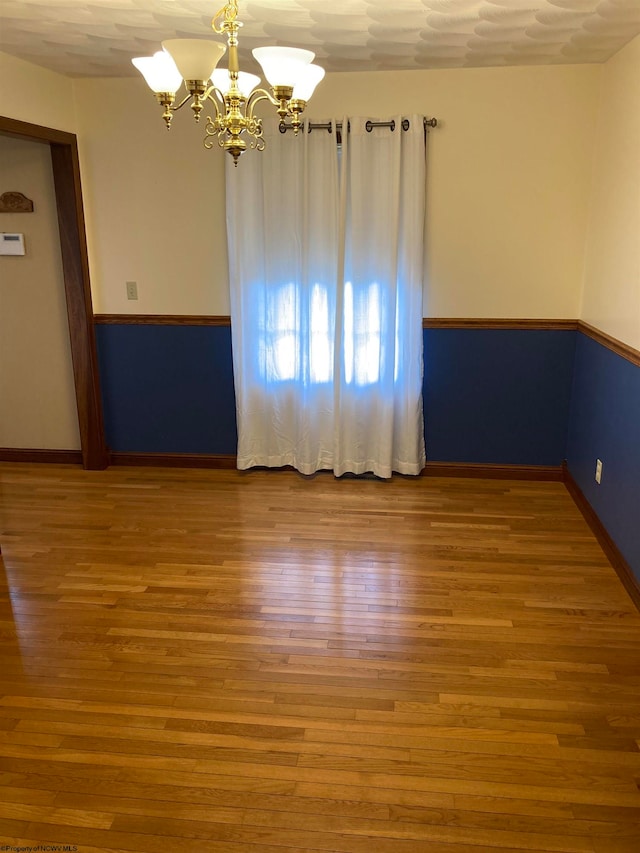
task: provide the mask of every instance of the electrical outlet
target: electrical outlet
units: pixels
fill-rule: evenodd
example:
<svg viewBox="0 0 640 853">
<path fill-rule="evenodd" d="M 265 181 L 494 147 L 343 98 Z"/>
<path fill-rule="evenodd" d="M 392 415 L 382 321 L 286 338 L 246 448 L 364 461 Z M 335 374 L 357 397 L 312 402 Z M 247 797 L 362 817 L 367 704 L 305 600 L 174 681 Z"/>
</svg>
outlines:
<svg viewBox="0 0 640 853">
<path fill-rule="evenodd" d="M 601 483 L 603 464 L 601 460 L 597 458 L 596 462 L 595 477 L 596 482 L 599 484 Z"/>
<path fill-rule="evenodd" d="M 126 281 L 126 292 L 128 300 L 137 300 L 138 298 L 137 281 Z"/>
</svg>

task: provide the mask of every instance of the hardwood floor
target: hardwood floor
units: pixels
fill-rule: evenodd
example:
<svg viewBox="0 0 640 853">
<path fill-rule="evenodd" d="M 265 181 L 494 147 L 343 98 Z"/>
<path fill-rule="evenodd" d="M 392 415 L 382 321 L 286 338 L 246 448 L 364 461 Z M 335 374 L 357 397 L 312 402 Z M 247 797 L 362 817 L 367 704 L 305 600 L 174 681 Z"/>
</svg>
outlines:
<svg viewBox="0 0 640 853">
<path fill-rule="evenodd" d="M 0 840 L 14 846 L 75 845 L 79 853 L 187 851 L 191 853 L 480 853 L 514 851 L 636 853 L 640 848 L 640 617 L 562 483 L 398 478 L 391 482 L 299 476 L 293 473 L 114 468 L 94 473 L 71 466 L 0 464 L 0 538 L 4 566 L 0 572 Z"/>
</svg>

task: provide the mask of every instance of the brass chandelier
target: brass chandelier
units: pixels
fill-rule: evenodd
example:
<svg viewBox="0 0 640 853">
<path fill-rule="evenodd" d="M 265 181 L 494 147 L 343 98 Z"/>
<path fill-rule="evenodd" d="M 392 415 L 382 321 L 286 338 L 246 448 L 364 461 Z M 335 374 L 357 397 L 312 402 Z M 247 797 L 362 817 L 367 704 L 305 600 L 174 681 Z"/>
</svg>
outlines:
<svg viewBox="0 0 640 853">
<path fill-rule="evenodd" d="M 316 86 L 324 76 L 324 69 L 312 63 L 315 54 L 311 51 L 284 47 L 263 47 L 252 50 L 270 86 L 270 91 L 258 87 L 260 77 L 240 71 L 238 56 L 238 32 L 242 24 L 238 19 L 238 0 L 229 0 L 212 19 L 211 26 L 217 35 L 227 35 L 228 55 L 228 70 L 215 68 L 227 48 L 221 42 L 196 39 L 170 39 L 162 42 L 162 50 L 149 57 L 133 58 L 132 63 L 142 74 L 164 111 L 162 115 L 169 130 L 173 114 L 189 102 L 197 122 L 206 102 L 213 103 L 216 117 L 207 116 L 204 146 L 211 149 L 217 140 L 219 146 L 230 153 L 236 166 L 240 155 L 248 148 L 264 150 L 262 119 L 255 115 L 255 107 L 260 101 L 269 100 L 276 108 L 282 125 L 287 118 L 296 134 L 302 124 L 300 117 Z M 176 94 L 183 82 L 188 94 L 176 104 Z"/>
</svg>

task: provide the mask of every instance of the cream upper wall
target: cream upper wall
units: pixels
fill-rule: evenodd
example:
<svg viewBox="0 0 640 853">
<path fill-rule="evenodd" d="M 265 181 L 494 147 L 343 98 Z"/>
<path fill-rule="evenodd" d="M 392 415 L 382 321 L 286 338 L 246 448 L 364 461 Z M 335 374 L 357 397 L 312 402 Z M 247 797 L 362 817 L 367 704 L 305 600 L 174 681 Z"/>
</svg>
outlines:
<svg viewBox="0 0 640 853">
<path fill-rule="evenodd" d="M 553 66 L 545 67 L 333 74 L 323 81 L 310 105 L 310 117 L 362 114 L 385 117 L 397 113 L 421 112 L 439 117 L 439 127 L 429 134 L 427 261 L 425 280 L 425 314 L 429 316 L 576 317 L 579 311 L 594 132 L 602 68 L 598 66 Z M 203 126 L 196 126 L 187 112 L 176 115 L 171 133 L 165 132 L 157 105 L 142 80 L 71 80 L 0 53 L 0 74 L 14 84 L 0 91 L 1 114 L 78 132 L 95 311 L 109 313 L 227 314 L 229 309 L 224 210 L 224 173 L 221 152 L 202 149 Z M 596 311 L 590 309 L 598 260 L 589 254 L 585 311 L 595 320 Z M 125 281 L 138 282 L 139 301 L 126 300 Z M 614 77 L 615 58 L 604 68 L 608 79 Z M 602 229 L 594 220 L 590 233 Z"/>
<path fill-rule="evenodd" d="M 363 114 L 382 117 L 417 112 L 438 117 L 439 127 L 429 134 L 427 261 L 425 288 L 425 316 L 575 318 L 579 313 L 593 145 L 601 69 L 598 65 L 332 74 L 323 81 L 310 105 L 310 118 Z M 142 80 L 86 80 L 75 82 L 79 137 L 95 310 L 106 313 L 226 314 L 229 310 L 226 251 L 222 152 L 202 149 L 203 125 L 195 126 L 188 108 L 175 116 L 171 132 L 165 131 L 158 106 Z M 139 301 L 126 301 L 125 281 L 138 281 Z"/>
<path fill-rule="evenodd" d="M 431 316 L 580 317 L 633 346 L 640 345 L 640 37 L 636 39 L 603 66 L 561 66 L 328 75 L 311 102 L 309 115 L 316 118 L 346 113 L 382 116 L 420 111 L 438 117 L 440 126 L 429 134 L 427 260 L 424 313 Z M 221 152 L 206 152 L 201 146 L 202 131 L 185 113 L 176 116 L 171 134 L 164 131 L 157 106 L 141 79 L 73 81 L 0 52 L 0 79 L 11 85 L 0 86 L 0 114 L 79 133 L 95 310 L 101 312 L 226 314 L 229 308 L 224 223 L 224 188 Z M 138 280 L 140 298 L 136 303 L 125 300 L 125 281 Z"/>
<path fill-rule="evenodd" d="M 590 171 L 600 72 L 597 66 L 542 67 L 438 70 L 433 71 L 334 75 L 321 84 L 310 106 L 310 115 L 344 113 L 382 115 L 418 112 L 438 118 L 438 127 L 429 132 L 427 182 L 427 260 L 425 290 L 425 317 L 576 317 L 579 307 Z"/>
<path fill-rule="evenodd" d="M 73 81 L 66 77 L 0 52 L 0 115 L 40 125 L 70 132 L 75 132 L 76 126 Z"/>
<path fill-rule="evenodd" d="M 88 79 L 75 82 L 79 127 L 79 145 L 94 307 L 95 313 L 229 314 L 224 187 L 224 160 L 221 151 L 208 151 L 203 148 L 204 122 L 196 125 L 188 106 L 175 117 L 170 133 L 165 129 L 161 109 L 142 79 Z M 138 301 L 126 300 L 126 281 L 137 281 Z"/>
<path fill-rule="evenodd" d="M 593 191 L 586 249 L 585 279 L 581 318 L 587 322 L 627 344 L 640 350 L 640 36 L 607 62 L 603 70 L 603 82 L 594 163 Z"/>
</svg>

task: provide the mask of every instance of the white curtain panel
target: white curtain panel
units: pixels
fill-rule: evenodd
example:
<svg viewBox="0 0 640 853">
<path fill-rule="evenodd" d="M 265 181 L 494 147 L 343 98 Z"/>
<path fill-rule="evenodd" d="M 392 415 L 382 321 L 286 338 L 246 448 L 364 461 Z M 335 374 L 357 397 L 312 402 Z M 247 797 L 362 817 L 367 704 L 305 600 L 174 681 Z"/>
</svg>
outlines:
<svg viewBox="0 0 640 853">
<path fill-rule="evenodd" d="M 226 187 L 234 370 L 238 424 L 238 468 L 291 466 L 306 474 L 329 468 L 337 474 L 371 472 L 386 479 L 394 472 L 418 475 L 425 463 L 422 405 L 422 294 L 425 170 L 423 117 L 411 116 L 409 131 L 400 130 L 402 118 L 395 118 L 396 128 L 366 128 L 366 119 L 345 119 L 342 150 L 337 145 L 335 120 L 330 132 L 323 130 L 281 135 L 274 124 L 265 128 L 266 151 L 245 153 L 235 169 L 228 158 Z"/>
<path fill-rule="evenodd" d="M 227 161 L 226 187 L 234 374 L 238 428 L 237 467 L 291 465 L 306 474 L 333 466 L 333 353 L 335 330 L 339 205 L 338 148 L 335 134 L 322 131 L 280 134 L 276 125 L 265 126 L 266 147 L 263 152 L 249 151 L 243 155 L 236 169 Z"/>
</svg>

